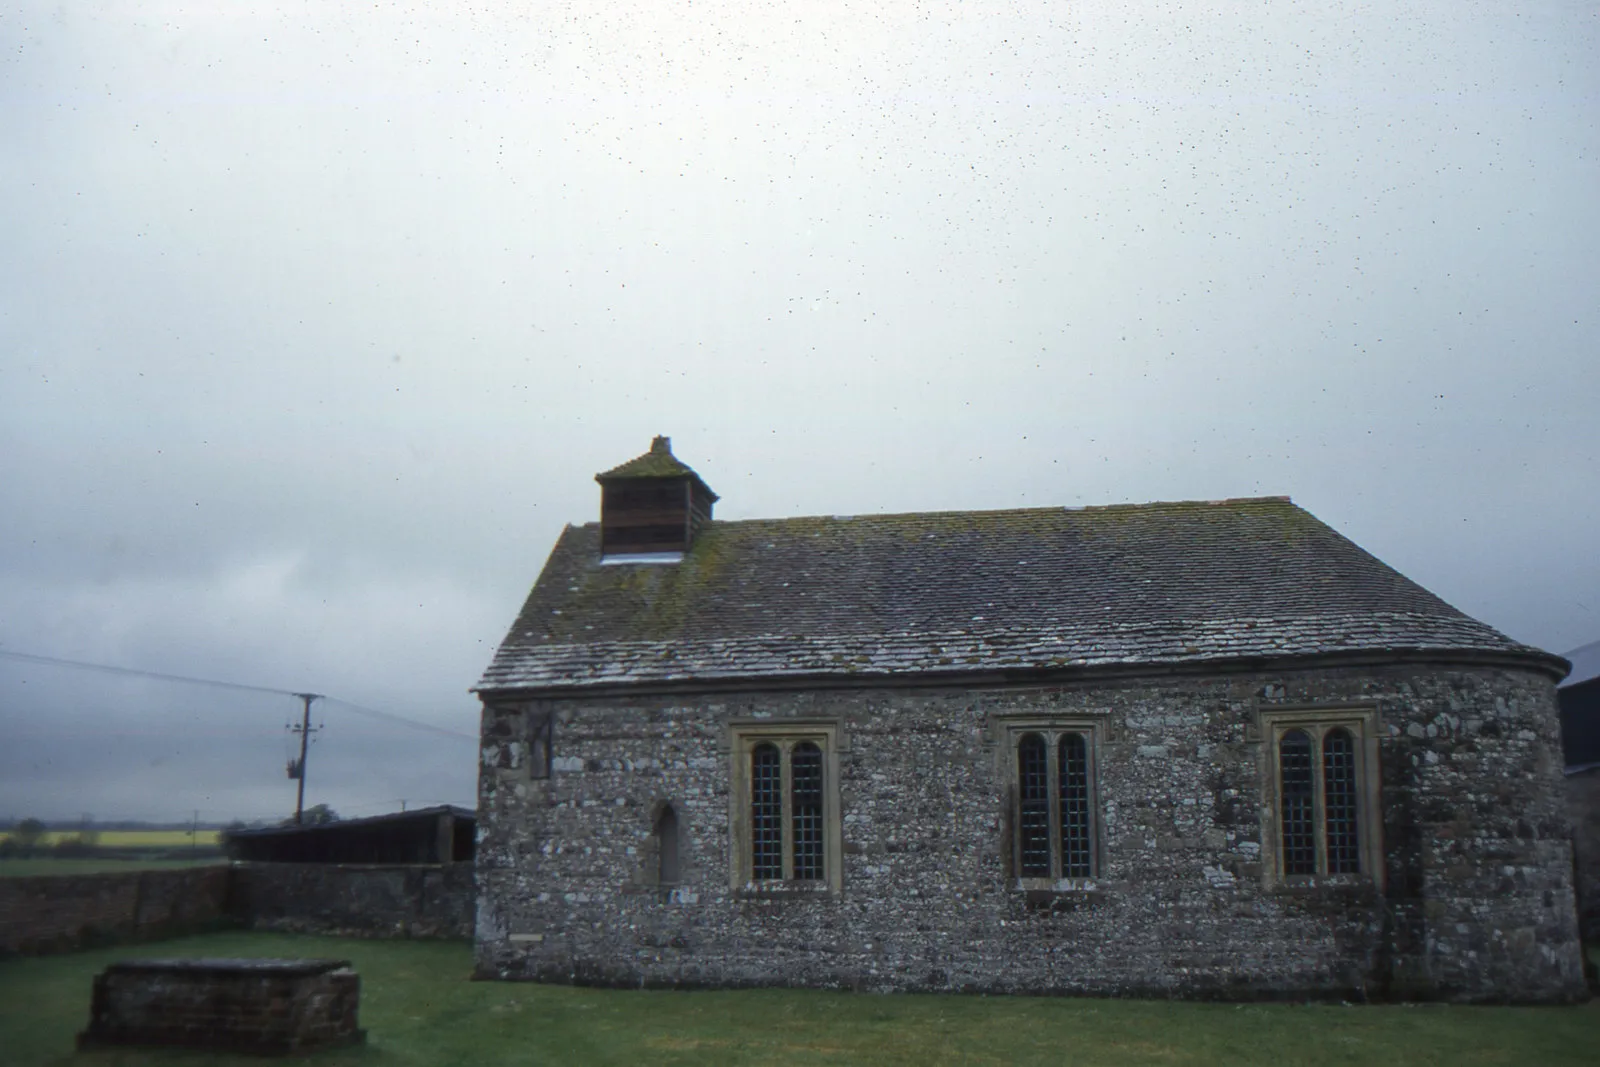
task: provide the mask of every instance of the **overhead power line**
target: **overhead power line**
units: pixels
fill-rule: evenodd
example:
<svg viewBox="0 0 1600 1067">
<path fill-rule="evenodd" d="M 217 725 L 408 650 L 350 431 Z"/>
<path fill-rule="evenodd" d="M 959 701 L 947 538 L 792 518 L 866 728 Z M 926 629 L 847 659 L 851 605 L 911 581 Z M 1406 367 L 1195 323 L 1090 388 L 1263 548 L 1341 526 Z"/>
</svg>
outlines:
<svg viewBox="0 0 1600 1067">
<path fill-rule="evenodd" d="M 288 690 L 130 668 L 40 655 L 0 649 L 0 657 L 55 666 L 92 670 L 101 672 L 237 690 L 295 697 L 295 692 Z"/>
<path fill-rule="evenodd" d="M 300 698 L 304 695 L 297 691 L 118 666 L 0 649 L 0 657 L 46 665 L 226 689 Z M 335 703 L 358 714 L 432 733 L 463 740 L 478 741 L 477 736 L 360 705 L 335 697 L 325 697 L 326 703 Z"/>
<path fill-rule="evenodd" d="M 478 736 L 409 719 L 390 713 L 352 703 L 341 698 L 329 696 L 325 698 L 325 703 L 338 705 L 356 713 L 382 720 L 390 721 L 450 737 L 478 742 Z"/>
</svg>

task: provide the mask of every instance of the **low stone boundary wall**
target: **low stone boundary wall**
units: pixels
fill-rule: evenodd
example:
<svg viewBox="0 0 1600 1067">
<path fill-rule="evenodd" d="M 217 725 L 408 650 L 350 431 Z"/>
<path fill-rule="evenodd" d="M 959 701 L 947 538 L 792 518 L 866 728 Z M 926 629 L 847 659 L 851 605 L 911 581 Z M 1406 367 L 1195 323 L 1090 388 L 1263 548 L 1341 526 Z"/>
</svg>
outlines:
<svg viewBox="0 0 1600 1067">
<path fill-rule="evenodd" d="M 337 934 L 372 937 L 472 939 L 476 901 L 472 863 L 437 865 L 349 865 L 265 863 L 242 863 L 234 865 L 233 910 L 239 920 L 257 929 Z"/>
<path fill-rule="evenodd" d="M 308 864 L 243 863 L 183 869 L 0 878 L 0 956 L 50 954 L 106 943 L 148 940 L 199 932 L 229 925 L 271 930 L 387 938 L 472 939 L 475 910 L 474 864 L 372 866 Z"/>
<path fill-rule="evenodd" d="M 346 960 L 310 959 L 155 959 L 115 962 L 94 980 L 89 1027 L 78 1036 L 79 1049 L 109 1046 L 158 1046 L 290 1056 L 321 1048 L 361 1043 L 366 1033 L 358 1027 L 359 978 Z"/>
<path fill-rule="evenodd" d="M 152 939 L 203 930 L 227 923 L 231 876 L 228 866 L 92 874 L 0 878 L 0 956 L 68 951 L 98 943 Z"/>
</svg>

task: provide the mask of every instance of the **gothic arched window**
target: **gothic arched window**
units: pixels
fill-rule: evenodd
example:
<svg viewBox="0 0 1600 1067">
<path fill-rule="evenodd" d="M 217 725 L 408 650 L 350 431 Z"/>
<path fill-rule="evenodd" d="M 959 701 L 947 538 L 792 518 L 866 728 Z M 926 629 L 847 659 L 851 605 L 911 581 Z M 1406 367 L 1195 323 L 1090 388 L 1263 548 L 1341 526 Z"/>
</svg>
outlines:
<svg viewBox="0 0 1600 1067">
<path fill-rule="evenodd" d="M 1058 744 L 1058 770 L 1060 813 L 1060 839 L 1061 869 L 1063 877 L 1090 877 L 1092 869 L 1090 795 L 1087 744 L 1083 734 L 1069 733 L 1062 736 Z"/>
<path fill-rule="evenodd" d="M 752 877 L 758 881 L 783 878 L 782 760 L 778 746 L 770 742 L 756 745 L 751 754 L 750 787 L 750 828 Z"/>
<path fill-rule="evenodd" d="M 1325 734 L 1323 740 L 1323 756 L 1324 806 L 1326 829 L 1327 871 L 1334 874 L 1358 872 L 1360 854 L 1357 815 L 1357 789 L 1354 740 L 1348 730 L 1336 727 Z"/>
<path fill-rule="evenodd" d="M 1294 730 L 1285 734 L 1279 742 L 1280 792 L 1280 812 L 1282 831 L 1282 861 L 1285 875 L 1316 874 L 1316 839 L 1314 809 L 1314 793 L 1311 737 L 1303 730 Z"/>
<path fill-rule="evenodd" d="M 1017 748 L 1018 776 L 1019 873 L 1023 877 L 1051 877 L 1050 821 L 1050 796 L 1045 742 L 1039 735 L 1030 733 L 1022 738 Z"/>
<path fill-rule="evenodd" d="M 833 891 L 841 890 L 842 851 L 836 763 L 837 723 L 825 720 L 743 722 L 732 726 L 733 761 L 732 880 L 735 890 L 759 893 Z"/>
<path fill-rule="evenodd" d="M 1379 826 L 1376 820 L 1376 768 L 1364 754 L 1363 737 L 1370 738 L 1376 726 L 1375 712 L 1359 709 L 1327 715 L 1295 709 L 1261 712 L 1269 739 L 1272 771 L 1268 809 L 1277 826 L 1262 844 L 1276 852 L 1276 862 L 1267 870 L 1267 876 L 1299 877 L 1366 874 L 1381 880 L 1381 853 L 1375 849 Z"/>
<path fill-rule="evenodd" d="M 1058 881 L 1062 879 L 1095 877 L 1096 867 L 1096 816 L 1093 777 L 1094 727 L 1053 723 L 1012 726 L 1007 734 L 1012 755 L 1014 874 L 1021 879 Z"/>
<path fill-rule="evenodd" d="M 823 773 L 821 749 L 814 742 L 797 743 L 790 751 L 792 851 L 793 878 L 801 880 L 822 880 L 824 868 L 823 841 Z"/>
</svg>

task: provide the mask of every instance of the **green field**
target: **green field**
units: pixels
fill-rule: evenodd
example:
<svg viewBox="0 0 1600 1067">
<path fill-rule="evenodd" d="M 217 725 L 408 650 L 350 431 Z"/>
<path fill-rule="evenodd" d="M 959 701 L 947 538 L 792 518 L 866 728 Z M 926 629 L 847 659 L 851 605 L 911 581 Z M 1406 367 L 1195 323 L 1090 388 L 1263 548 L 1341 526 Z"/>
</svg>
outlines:
<svg viewBox="0 0 1600 1067">
<path fill-rule="evenodd" d="M 352 959 L 362 978 L 361 1022 L 370 1031 L 367 1048 L 323 1053 L 304 1061 L 325 1067 L 433 1067 L 529 1064 L 778 1064 L 1305 1065 L 1338 1064 L 1473 1065 L 1594 1064 L 1600 1004 L 1561 1008 L 1219 1004 L 1048 998 L 862 994 L 773 990 L 714 992 L 622 991 L 469 981 L 470 948 L 460 943 L 360 941 L 284 935 L 234 933 L 0 964 L 0 1059 L 10 1067 L 42 1065 L 124 1067 L 216 1064 L 258 1067 L 263 1060 L 160 1052 L 106 1051 L 73 1055 L 73 1036 L 86 1022 L 91 977 L 112 959 L 157 956 L 320 956 Z"/>
<path fill-rule="evenodd" d="M 192 859 L 139 858 L 135 859 L 101 858 L 42 858 L 0 859 L 0 878 L 51 875 L 67 875 L 133 871 L 138 870 L 180 868 L 221 864 L 227 861 L 216 855 Z"/>
<path fill-rule="evenodd" d="M 220 842 L 220 831 L 213 829 L 201 829 L 192 833 L 187 830 L 116 830 L 94 831 L 90 831 L 94 845 L 104 848 L 180 848 L 194 845 L 200 847 L 216 847 Z M 46 831 L 38 840 L 38 847 L 51 847 L 64 841 L 75 841 L 81 836 L 78 830 Z M 0 835 L 0 841 L 11 835 Z"/>
<path fill-rule="evenodd" d="M 0 878 L 114 872 L 214 864 L 225 862 L 219 852 L 220 834 L 215 830 L 200 830 L 193 834 L 184 830 L 105 830 L 91 833 L 86 847 L 57 850 L 56 845 L 84 845 L 79 831 L 53 831 L 43 834 L 27 855 L 0 857 Z M 1 842 L 10 835 L 0 835 Z"/>
</svg>

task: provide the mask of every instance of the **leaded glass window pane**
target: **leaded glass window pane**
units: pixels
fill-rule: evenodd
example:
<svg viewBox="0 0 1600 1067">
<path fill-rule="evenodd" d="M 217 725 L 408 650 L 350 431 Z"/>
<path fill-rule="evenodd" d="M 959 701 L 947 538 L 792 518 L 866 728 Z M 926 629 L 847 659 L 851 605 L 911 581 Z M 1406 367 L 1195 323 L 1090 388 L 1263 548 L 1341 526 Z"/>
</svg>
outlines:
<svg viewBox="0 0 1600 1067">
<path fill-rule="evenodd" d="M 1019 874 L 1023 877 L 1050 877 L 1049 787 L 1046 748 L 1043 738 L 1036 734 L 1027 734 L 1021 739 L 1018 748 L 1019 824 L 1020 837 Z"/>
<path fill-rule="evenodd" d="M 823 879 L 823 770 L 821 749 L 815 743 L 803 742 L 795 746 L 791 753 L 791 817 L 793 828 L 793 877 L 797 879 L 818 880 Z"/>
<path fill-rule="evenodd" d="M 1337 728 L 1327 732 L 1323 742 L 1324 800 L 1328 873 L 1333 874 L 1359 873 L 1359 850 L 1357 812 L 1357 790 L 1354 741 L 1348 730 Z"/>
<path fill-rule="evenodd" d="M 751 754 L 751 837 L 752 879 L 781 879 L 783 875 L 781 758 L 777 747 L 769 742 L 756 745 Z"/>
<path fill-rule="evenodd" d="M 1316 874 L 1312 749 L 1311 737 L 1304 731 L 1294 729 L 1281 738 L 1279 751 L 1283 870 L 1286 875 Z"/>
<path fill-rule="evenodd" d="M 1065 734 L 1060 741 L 1058 751 L 1058 773 L 1060 796 L 1060 817 L 1062 877 L 1090 877 L 1092 873 L 1090 838 L 1089 788 L 1086 740 L 1081 734 Z"/>
</svg>

